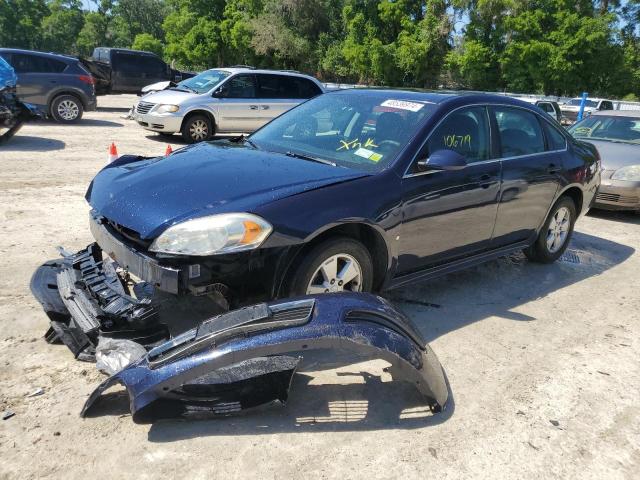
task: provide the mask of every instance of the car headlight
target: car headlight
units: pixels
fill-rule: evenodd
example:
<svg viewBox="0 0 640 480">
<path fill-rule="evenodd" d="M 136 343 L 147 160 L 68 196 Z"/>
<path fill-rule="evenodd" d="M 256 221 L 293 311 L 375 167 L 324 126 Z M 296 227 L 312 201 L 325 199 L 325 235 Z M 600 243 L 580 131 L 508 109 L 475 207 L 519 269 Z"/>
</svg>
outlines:
<svg viewBox="0 0 640 480">
<path fill-rule="evenodd" d="M 229 213 L 202 217 L 176 224 L 170 227 L 154 240 L 149 249 L 154 252 L 183 255 L 202 256 L 239 252 L 257 248 L 268 236 L 272 231 L 272 226 L 262 218 L 248 213 Z"/>
<path fill-rule="evenodd" d="M 163 104 L 160 104 L 156 110 L 157 113 L 173 113 L 178 111 L 179 110 L 179 106 L 177 105 Z"/>
<path fill-rule="evenodd" d="M 639 181 L 640 181 L 640 165 L 633 165 L 629 166 L 623 167 L 615 171 L 611 178 L 613 180 Z"/>
</svg>

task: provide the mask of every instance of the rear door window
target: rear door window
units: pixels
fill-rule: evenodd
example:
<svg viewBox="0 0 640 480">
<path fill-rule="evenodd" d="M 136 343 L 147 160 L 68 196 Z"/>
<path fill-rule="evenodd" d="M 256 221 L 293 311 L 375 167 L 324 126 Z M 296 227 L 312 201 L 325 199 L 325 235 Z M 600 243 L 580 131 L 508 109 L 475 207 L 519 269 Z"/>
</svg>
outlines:
<svg viewBox="0 0 640 480">
<path fill-rule="evenodd" d="M 547 113 L 555 113 L 555 111 L 552 104 L 547 102 L 542 102 L 538 104 L 539 109 L 540 108 Z"/>
<path fill-rule="evenodd" d="M 512 157 L 540 153 L 545 150 L 545 145 L 544 138 L 540 124 L 536 115 L 523 109 L 504 107 L 494 107 L 493 111 L 498 126 L 502 157 Z"/>
<path fill-rule="evenodd" d="M 113 68 L 117 70 L 126 76 L 138 74 L 145 72 L 145 65 L 141 62 L 139 57 L 130 54 L 118 52 L 112 52 L 112 58 Z"/>
<path fill-rule="evenodd" d="M 151 76 L 158 77 L 163 77 L 166 72 L 166 65 L 159 59 L 154 57 L 148 56 L 140 56 L 139 61 L 140 65 L 144 72 Z"/>
<path fill-rule="evenodd" d="M 601 106 L 601 110 L 613 110 L 613 106 L 612 102 L 608 101 L 602 101 Z"/>
<path fill-rule="evenodd" d="M 490 159 L 490 142 L 489 123 L 486 108 L 479 106 L 465 108 L 455 111 L 448 115 L 432 133 L 427 144 L 428 151 L 426 156 L 443 149 L 453 150 L 464 156 L 468 163 L 473 163 Z"/>
<path fill-rule="evenodd" d="M 553 151 L 556 150 L 562 150 L 566 148 L 566 139 L 556 126 L 552 126 L 549 122 L 542 122 L 545 132 L 547 140 L 547 150 Z"/>
<path fill-rule="evenodd" d="M 59 61 L 36 55 L 18 54 L 13 54 L 12 65 L 14 69 L 17 73 L 60 73 L 66 69 L 67 65 L 65 62 Z"/>
</svg>

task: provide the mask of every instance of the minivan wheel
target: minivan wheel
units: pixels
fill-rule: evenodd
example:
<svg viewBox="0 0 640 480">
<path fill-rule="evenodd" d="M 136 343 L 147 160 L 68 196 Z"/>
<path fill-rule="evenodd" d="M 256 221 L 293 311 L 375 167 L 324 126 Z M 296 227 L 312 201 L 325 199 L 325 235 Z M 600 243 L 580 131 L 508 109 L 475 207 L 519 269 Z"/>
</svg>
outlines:
<svg viewBox="0 0 640 480">
<path fill-rule="evenodd" d="M 576 209 L 573 200 L 567 197 L 561 197 L 559 201 L 555 204 L 550 213 L 534 244 L 524 250 L 525 255 L 532 261 L 540 263 L 552 263 L 562 256 L 569 244 L 573 231 L 576 218 Z"/>
<path fill-rule="evenodd" d="M 337 238 L 318 245 L 309 251 L 295 270 L 288 284 L 288 296 L 329 293 L 348 292 L 370 292 L 373 284 L 373 269 L 371 257 L 365 246 L 356 240 L 345 238 Z"/>
<path fill-rule="evenodd" d="M 189 143 L 194 143 L 209 140 L 213 134 L 213 128 L 212 123 L 209 118 L 203 115 L 195 115 L 190 117 L 184 122 L 181 133 L 184 140 Z"/>
<path fill-rule="evenodd" d="M 81 101 L 77 97 L 70 95 L 61 95 L 54 99 L 51 105 L 51 114 L 55 121 L 62 123 L 73 123 L 78 121 L 82 118 L 83 112 L 83 106 Z"/>
</svg>

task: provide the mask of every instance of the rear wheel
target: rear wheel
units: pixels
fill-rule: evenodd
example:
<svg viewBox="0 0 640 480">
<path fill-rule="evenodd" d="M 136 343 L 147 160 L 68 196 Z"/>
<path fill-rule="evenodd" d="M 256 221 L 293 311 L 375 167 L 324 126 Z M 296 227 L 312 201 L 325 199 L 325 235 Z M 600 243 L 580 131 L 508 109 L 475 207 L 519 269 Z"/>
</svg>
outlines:
<svg viewBox="0 0 640 480">
<path fill-rule="evenodd" d="M 355 240 L 347 238 L 337 238 L 318 245 L 309 251 L 295 270 L 288 284 L 288 296 L 329 293 L 348 292 L 370 292 L 373 284 L 373 269 L 371 257 L 365 246 Z"/>
<path fill-rule="evenodd" d="M 193 115 L 185 121 L 182 127 L 181 133 L 184 140 L 189 143 L 194 143 L 209 140 L 213 134 L 213 126 L 210 119 L 204 115 Z"/>
<path fill-rule="evenodd" d="M 55 121 L 62 123 L 73 123 L 78 121 L 82 118 L 83 112 L 83 106 L 81 101 L 77 97 L 70 95 L 61 95 L 54 99 L 51 105 L 51 114 Z"/>
<path fill-rule="evenodd" d="M 555 204 L 550 213 L 534 244 L 523 251 L 531 261 L 542 263 L 551 263 L 557 260 L 565 251 L 570 241 L 573 231 L 576 218 L 576 209 L 573 200 L 567 197 L 561 197 L 559 201 Z"/>
</svg>

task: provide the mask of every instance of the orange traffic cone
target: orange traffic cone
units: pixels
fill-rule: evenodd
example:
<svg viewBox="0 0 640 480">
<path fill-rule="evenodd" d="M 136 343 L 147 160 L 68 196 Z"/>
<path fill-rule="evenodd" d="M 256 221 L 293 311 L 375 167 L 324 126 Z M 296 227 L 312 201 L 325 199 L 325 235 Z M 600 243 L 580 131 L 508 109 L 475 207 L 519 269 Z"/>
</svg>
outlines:
<svg viewBox="0 0 640 480">
<path fill-rule="evenodd" d="M 168 144 L 165 151 L 165 156 L 169 156 L 173 151 L 171 146 L 172 145 Z"/>
<path fill-rule="evenodd" d="M 119 157 L 115 143 L 112 142 L 109 148 L 108 153 L 108 163 L 110 163 L 117 159 Z"/>
</svg>

